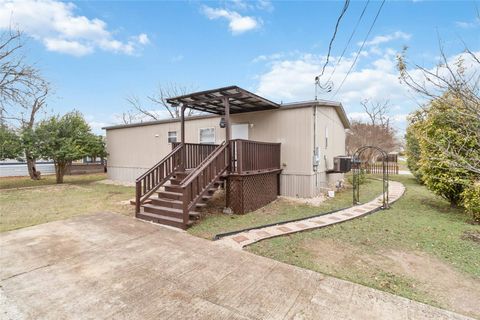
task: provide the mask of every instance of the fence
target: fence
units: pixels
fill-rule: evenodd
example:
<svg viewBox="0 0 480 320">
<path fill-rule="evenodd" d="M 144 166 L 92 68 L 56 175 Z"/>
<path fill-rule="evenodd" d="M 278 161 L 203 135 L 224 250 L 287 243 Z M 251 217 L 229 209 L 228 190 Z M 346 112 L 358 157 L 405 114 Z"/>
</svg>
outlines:
<svg viewBox="0 0 480 320">
<path fill-rule="evenodd" d="M 382 174 L 383 172 L 383 165 L 380 161 L 376 163 L 362 163 L 361 166 L 362 169 L 365 170 L 365 173 L 370 174 Z M 399 166 L 397 162 L 386 162 L 385 164 L 386 170 L 388 174 L 398 174 L 399 172 Z"/>
</svg>

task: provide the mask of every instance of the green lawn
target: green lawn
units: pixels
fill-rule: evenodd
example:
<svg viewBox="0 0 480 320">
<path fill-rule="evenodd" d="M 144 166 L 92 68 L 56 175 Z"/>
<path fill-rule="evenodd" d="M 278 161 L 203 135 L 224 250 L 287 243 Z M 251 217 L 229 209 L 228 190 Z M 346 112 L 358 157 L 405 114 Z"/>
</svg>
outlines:
<svg viewBox="0 0 480 320">
<path fill-rule="evenodd" d="M 116 212 L 124 214 L 133 214 L 133 207 L 126 201 L 134 197 L 134 188 L 121 186 L 103 184 L 97 182 L 106 178 L 106 174 L 93 174 L 87 175 L 65 176 L 65 184 L 55 185 L 55 176 L 46 176 L 37 181 L 33 181 L 28 178 L 0 178 L 0 201 L 1 205 L 0 222 L 0 231 L 6 231 L 79 215 L 105 211 Z"/>
<path fill-rule="evenodd" d="M 325 228 L 266 240 L 248 247 L 251 252 L 274 259 L 386 291 L 474 316 L 480 317 L 480 243 L 464 238 L 467 232 L 480 233 L 480 226 L 470 224 L 470 218 L 459 209 L 451 208 L 447 202 L 435 196 L 418 183 L 410 176 L 395 176 L 394 179 L 402 182 L 407 188 L 406 194 L 389 209 L 355 220 Z M 463 288 L 464 297 L 454 297 L 457 288 Z M 469 301 L 473 307 L 466 307 Z"/>
<path fill-rule="evenodd" d="M 207 209 L 207 214 L 202 218 L 200 222 L 188 229 L 188 232 L 194 235 L 208 239 L 212 239 L 216 234 L 239 230 L 246 228 L 306 217 L 313 215 L 324 213 L 334 210 L 352 206 L 352 188 L 347 188 L 341 192 L 337 192 L 335 198 L 326 200 L 319 206 L 313 206 L 297 203 L 283 199 L 280 199 L 256 211 L 242 215 L 228 215 L 222 214 L 223 199 L 219 199 L 218 203 L 213 203 L 212 207 Z M 361 187 L 361 201 L 366 202 L 371 200 L 382 193 L 381 182 L 375 179 L 367 179 L 365 183 Z"/>
</svg>

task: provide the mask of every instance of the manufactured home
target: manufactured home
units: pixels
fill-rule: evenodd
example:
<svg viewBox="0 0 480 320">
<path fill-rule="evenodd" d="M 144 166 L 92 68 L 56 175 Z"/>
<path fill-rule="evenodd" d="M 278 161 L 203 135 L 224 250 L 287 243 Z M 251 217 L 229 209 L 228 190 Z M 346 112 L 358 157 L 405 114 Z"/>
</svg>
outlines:
<svg viewBox="0 0 480 320">
<path fill-rule="evenodd" d="M 208 200 L 209 192 L 223 180 L 225 184 L 227 206 L 239 213 L 251 211 L 273 200 L 278 194 L 293 197 L 310 198 L 332 188 L 344 177 L 334 166 L 334 158 L 345 154 L 345 130 L 349 128 L 349 122 L 341 103 L 320 100 L 283 104 L 278 104 L 236 86 L 231 86 L 172 98 L 167 101 L 182 109 L 181 118 L 106 127 L 108 156 L 108 175 L 111 180 L 137 183 L 136 211 L 149 211 L 147 219 L 165 223 L 162 219 L 154 219 L 154 214 L 163 212 L 154 208 L 166 206 L 183 212 L 183 216 L 176 217 L 182 222 L 175 225 L 186 227 L 194 209 L 202 204 L 202 200 Z M 199 115 L 184 117 L 187 107 L 199 111 Z M 152 195 L 156 192 L 170 200 L 162 201 L 152 200 Z M 168 211 L 169 218 L 175 219 L 175 215 Z"/>
</svg>

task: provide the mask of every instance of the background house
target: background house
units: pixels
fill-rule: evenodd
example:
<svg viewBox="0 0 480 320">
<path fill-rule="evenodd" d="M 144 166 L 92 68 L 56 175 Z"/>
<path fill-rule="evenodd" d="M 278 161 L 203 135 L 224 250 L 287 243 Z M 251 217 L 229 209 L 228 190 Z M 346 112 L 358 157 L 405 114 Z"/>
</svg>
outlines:
<svg viewBox="0 0 480 320">
<path fill-rule="evenodd" d="M 333 169 L 333 157 L 345 154 L 345 130 L 349 128 L 349 122 L 341 103 L 321 100 L 283 104 L 278 109 L 243 113 L 231 115 L 232 129 L 232 139 L 245 139 L 257 141 L 281 143 L 281 160 L 280 195 L 298 197 L 312 197 L 334 186 L 337 181 L 343 178 L 343 174 L 326 172 Z M 180 119 L 167 119 L 164 120 L 106 127 L 108 158 L 108 173 L 109 179 L 126 182 L 132 182 L 143 173 L 168 154 L 172 149 L 171 142 L 180 141 Z M 208 114 L 186 118 L 185 141 L 191 143 L 213 143 L 218 144 L 225 140 L 225 130 L 220 127 L 221 116 Z"/>
</svg>

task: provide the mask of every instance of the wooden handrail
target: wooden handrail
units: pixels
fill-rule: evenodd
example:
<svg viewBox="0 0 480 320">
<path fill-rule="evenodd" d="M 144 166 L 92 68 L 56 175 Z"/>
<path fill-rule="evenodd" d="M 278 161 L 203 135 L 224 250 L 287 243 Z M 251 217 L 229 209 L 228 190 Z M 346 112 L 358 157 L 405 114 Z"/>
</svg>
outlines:
<svg viewBox="0 0 480 320">
<path fill-rule="evenodd" d="M 190 169 L 197 168 L 205 158 L 215 150 L 218 145 L 212 144 L 187 143 L 186 143 L 184 145 L 184 149 L 183 156 L 186 158 L 182 162 L 184 169 Z M 174 147 L 180 143 L 172 143 L 172 147 Z"/>
<path fill-rule="evenodd" d="M 229 143 L 225 142 L 220 145 L 202 162 L 200 166 L 193 171 L 181 182 L 180 186 L 183 192 L 183 196 L 182 200 L 183 204 L 183 222 L 186 224 L 189 220 L 189 212 L 201 198 L 212 186 L 227 169 L 229 165 L 228 158 L 228 149 Z"/>
<path fill-rule="evenodd" d="M 178 150 L 180 150 L 182 146 L 180 143 L 178 146 L 177 146 L 166 156 L 151 168 L 148 170 L 146 172 L 136 179 L 136 183 L 137 182 L 140 180 L 141 180 L 152 171 L 162 163 L 166 161 L 166 159 L 172 156 L 173 154 L 178 152 Z"/>
<path fill-rule="evenodd" d="M 140 213 L 140 209 L 141 205 L 151 194 L 168 181 L 168 180 L 181 165 L 181 157 L 184 146 L 180 144 L 171 151 L 168 155 L 139 177 L 136 180 L 136 196 L 135 200 L 136 214 Z"/>
<path fill-rule="evenodd" d="M 218 151 L 219 150 L 225 145 L 225 141 L 220 144 L 221 145 L 216 145 L 216 146 L 215 150 L 208 155 L 199 165 L 196 169 L 191 171 L 180 183 L 180 185 L 184 185 L 183 184 L 188 182 L 191 178 L 197 174 L 198 174 L 198 171 L 203 169 L 208 163 L 212 157 L 216 155 Z"/>
</svg>

